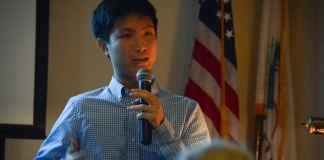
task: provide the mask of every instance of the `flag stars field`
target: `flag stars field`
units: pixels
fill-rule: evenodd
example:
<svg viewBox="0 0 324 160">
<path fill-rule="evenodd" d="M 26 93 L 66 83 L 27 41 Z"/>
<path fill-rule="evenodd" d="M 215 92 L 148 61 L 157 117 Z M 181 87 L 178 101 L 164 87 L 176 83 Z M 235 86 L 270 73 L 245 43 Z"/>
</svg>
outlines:
<svg viewBox="0 0 324 160">
<path fill-rule="evenodd" d="M 224 18 L 227 23 L 228 20 L 232 20 L 231 19 L 230 13 L 225 13 L 225 14 Z"/>
<path fill-rule="evenodd" d="M 227 30 L 225 36 L 229 39 L 232 37 L 234 37 L 233 32 L 232 30 Z"/>
<path fill-rule="evenodd" d="M 218 10 L 216 15 L 220 20 L 221 18 L 221 14 L 222 14 L 220 10 Z"/>
</svg>

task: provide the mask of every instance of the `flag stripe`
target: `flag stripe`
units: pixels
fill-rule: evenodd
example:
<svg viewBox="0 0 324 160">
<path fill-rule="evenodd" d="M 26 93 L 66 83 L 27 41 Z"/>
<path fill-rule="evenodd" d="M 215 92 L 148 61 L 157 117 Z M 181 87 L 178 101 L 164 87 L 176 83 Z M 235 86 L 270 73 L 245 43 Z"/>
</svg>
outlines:
<svg viewBox="0 0 324 160">
<path fill-rule="evenodd" d="M 195 41 L 195 46 L 193 56 L 193 58 L 205 68 L 212 76 L 217 82 L 220 86 L 220 73 L 221 73 L 219 60 L 215 58 L 208 49 L 205 48 L 199 41 Z"/>
<path fill-rule="evenodd" d="M 221 40 L 210 30 L 209 30 L 207 26 L 199 21 L 198 24 L 198 29 L 197 36 L 196 40 L 199 42 L 208 50 L 218 59 L 220 59 L 221 47 Z"/>
<path fill-rule="evenodd" d="M 213 79 L 211 74 L 207 71 L 198 63 L 193 59 L 191 66 L 192 66 L 191 70 L 190 71 L 190 76 L 191 80 L 195 82 L 198 86 L 199 87 L 211 98 L 217 107 L 220 107 L 220 88 L 218 84 Z M 221 108 L 216 108 L 219 109 Z"/>
<path fill-rule="evenodd" d="M 204 114 L 204 116 L 207 126 L 210 126 L 208 127 L 209 131 L 211 137 L 219 137 L 219 135 L 218 130 L 213 126 L 215 126 L 211 119 L 207 116 L 209 115 Z M 214 127 L 209 127 L 212 126 Z"/>
<path fill-rule="evenodd" d="M 187 92 L 186 95 L 200 102 L 198 103 L 202 106 L 202 111 L 211 119 L 216 129 L 219 130 L 220 128 L 220 123 L 219 119 L 220 115 L 219 111 L 220 110 L 214 109 L 218 107 L 214 104 L 212 99 L 198 86 L 195 82 L 190 79 L 189 78 L 188 85 L 188 90 L 190 90 L 190 92 Z"/>
<path fill-rule="evenodd" d="M 238 96 L 234 90 L 228 85 L 228 84 L 227 82 L 225 87 L 226 89 L 225 93 L 226 95 L 226 104 L 228 108 L 229 108 L 231 112 L 233 112 L 236 118 L 239 118 L 239 110 L 237 106 L 238 106 Z"/>
<path fill-rule="evenodd" d="M 236 77 L 237 73 L 237 69 L 230 63 L 226 63 L 226 73 L 225 75 L 226 81 L 231 88 L 237 93 L 238 93 L 238 89 L 237 76 Z"/>
<path fill-rule="evenodd" d="M 230 134 L 233 140 L 234 139 L 237 141 L 235 142 L 239 142 L 239 138 L 240 134 L 239 134 L 240 132 L 239 127 L 230 127 Z M 230 112 L 229 113 L 230 121 L 230 125 L 233 126 L 239 126 L 240 124 L 239 118 L 232 114 L 234 113 Z"/>
</svg>

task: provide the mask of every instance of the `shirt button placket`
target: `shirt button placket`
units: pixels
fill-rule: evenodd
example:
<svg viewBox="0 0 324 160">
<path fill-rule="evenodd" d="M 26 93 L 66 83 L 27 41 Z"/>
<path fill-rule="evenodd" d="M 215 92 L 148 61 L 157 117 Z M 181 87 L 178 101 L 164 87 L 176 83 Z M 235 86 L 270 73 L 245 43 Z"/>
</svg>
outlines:
<svg viewBox="0 0 324 160">
<path fill-rule="evenodd" d="M 140 159 L 139 155 L 140 151 L 140 148 L 139 143 L 140 145 L 138 138 L 137 139 L 139 132 L 138 134 L 139 120 L 138 121 L 136 117 L 137 116 L 137 112 L 129 112 L 128 127 L 129 125 L 128 132 L 128 140 L 127 138 L 128 144 L 128 159 Z"/>
</svg>

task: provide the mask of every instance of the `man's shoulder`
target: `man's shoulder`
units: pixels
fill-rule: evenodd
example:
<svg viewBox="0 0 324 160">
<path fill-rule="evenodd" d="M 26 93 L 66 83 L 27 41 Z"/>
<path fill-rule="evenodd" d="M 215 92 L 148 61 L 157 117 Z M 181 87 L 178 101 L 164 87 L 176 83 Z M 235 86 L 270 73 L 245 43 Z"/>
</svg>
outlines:
<svg viewBox="0 0 324 160">
<path fill-rule="evenodd" d="M 197 105 L 197 101 L 194 100 L 185 96 L 178 94 L 175 93 L 169 90 L 165 89 L 160 89 L 161 99 L 166 101 L 168 102 L 172 102 L 180 104 L 185 104 L 183 105 L 189 106 L 187 105 L 194 107 Z"/>
<path fill-rule="evenodd" d="M 76 95 L 70 98 L 71 100 L 76 101 L 91 99 L 97 99 L 101 97 L 105 97 L 105 96 L 107 93 L 107 87 L 102 87 L 100 88 L 99 88 L 92 90 L 87 91 Z"/>
</svg>

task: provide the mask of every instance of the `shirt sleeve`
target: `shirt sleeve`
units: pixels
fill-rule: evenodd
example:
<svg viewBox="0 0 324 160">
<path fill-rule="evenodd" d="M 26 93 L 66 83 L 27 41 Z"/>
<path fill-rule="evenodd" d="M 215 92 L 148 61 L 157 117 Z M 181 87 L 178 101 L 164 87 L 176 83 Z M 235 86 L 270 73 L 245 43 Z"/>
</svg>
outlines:
<svg viewBox="0 0 324 160">
<path fill-rule="evenodd" d="M 72 138 L 77 139 L 75 135 L 76 135 L 76 126 L 78 126 L 78 121 L 76 118 L 76 113 L 75 115 L 76 110 L 74 106 L 75 106 L 72 100 L 70 100 L 67 104 L 64 110 L 58 119 L 55 123 L 50 133 L 41 146 L 35 158 L 35 160 L 42 159 L 42 160 L 51 159 L 60 159 L 64 158 L 65 155 L 68 148 L 71 144 L 71 142 Z"/>
<path fill-rule="evenodd" d="M 197 105 L 189 110 L 185 124 L 183 124 L 184 130 L 181 135 L 178 134 L 174 131 L 166 116 L 164 121 L 161 126 L 153 130 L 155 137 L 158 141 L 161 150 L 163 154 L 166 159 L 175 159 L 181 151 L 186 147 L 190 147 L 190 148 L 199 146 L 203 143 L 210 143 L 210 137 L 208 129 L 202 112 L 198 103 Z"/>
</svg>

